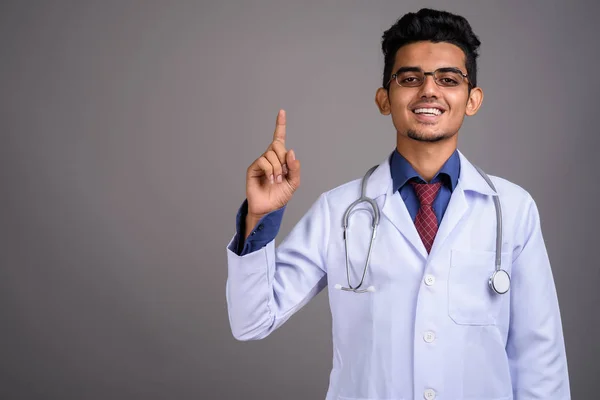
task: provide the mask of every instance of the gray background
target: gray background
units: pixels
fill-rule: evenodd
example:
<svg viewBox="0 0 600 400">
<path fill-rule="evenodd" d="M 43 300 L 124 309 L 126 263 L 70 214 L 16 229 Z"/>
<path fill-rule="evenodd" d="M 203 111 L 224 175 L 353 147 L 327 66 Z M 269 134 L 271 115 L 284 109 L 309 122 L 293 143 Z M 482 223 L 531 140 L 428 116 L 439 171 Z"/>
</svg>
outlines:
<svg viewBox="0 0 600 400">
<path fill-rule="evenodd" d="M 331 363 L 330 317 L 326 292 L 318 296 L 274 334 L 262 342 L 235 342 L 229 330 L 225 299 L 226 245 L 234 231 L 235 214 L 245 195 L 245 169 L 269 145 L 278 108 L 288 111 L 288 148 L 294 148 L 303 164 L 302 186 L 288 206 L 278 243 L 321 192 L 362 175 L 368 167 L 381 161 L 396 145 L 391 118 L 379 115 L 373 99 L 382 74 L 381 33 L 405 13 L 425 5 L 418 1 L 303 1 L 237 2 L 145 1 L 4 1 L 0 5 L 0 399 L 315 399 L 324 397 Z M 443 1 L 426 4 L 465 15 L 482 41 L 479 79 L 486 95 L 480 113 L 464 123 L 458 147 L 477 164 L 526 188 L 538 203 L 561 304 L 574 399 L 593 397 L 600 391 L 597 375 L 600 368 L 599 263 L 593 253 L 598 222 L 598 93 L 598 2 Z"/>
</svg>

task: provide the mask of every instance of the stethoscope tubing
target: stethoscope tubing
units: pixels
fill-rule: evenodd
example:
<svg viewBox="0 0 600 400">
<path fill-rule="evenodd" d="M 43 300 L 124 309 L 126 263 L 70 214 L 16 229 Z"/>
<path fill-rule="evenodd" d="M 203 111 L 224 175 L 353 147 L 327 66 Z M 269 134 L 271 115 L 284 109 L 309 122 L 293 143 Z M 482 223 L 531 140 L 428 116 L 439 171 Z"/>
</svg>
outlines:
<svg viewBox="0 0 600 400">
<path fill-rule="evenodd" d="M 369 265 L 378 225 L 380 220 L 380 212 L 379 207 L 374 200 L 366 196 L 366 187 L 368 179 L 378 166 L 377 165 L 370 168 L 362 179 L 361 188 L 361 196 L 350 205 L 343 214 L 343 236 L 345 251 L 346 271 L 348 287 L 345 287 L 339 284 L 335 285 L 336 289 L 358 293 L 374 292 L 375 288 L 371 285 L 366 289 L 360 289 L 363 284 Z M 372 209 L 372 232 L 367 257 L 360 282 L 356 287 L 351 286 L 349 272 L 348 235 L 349 218 L 355 207 L 364 202 L 368 203 Z M 495 270 L 488 282 L 491 289 L 498 294 L 503 294 L 509 291 L 510 283 L 510 275 L 506 271 L 502 269 L 501 261 L 503 233 L 502 220 L 502 211 L 498 193 L 492 181 L 482 169 L 474 165 L 475 168 L 492 189 L 495 193 L 493 199 L 496 215 L 496 232 L 495 255 Z"/>
</svg>

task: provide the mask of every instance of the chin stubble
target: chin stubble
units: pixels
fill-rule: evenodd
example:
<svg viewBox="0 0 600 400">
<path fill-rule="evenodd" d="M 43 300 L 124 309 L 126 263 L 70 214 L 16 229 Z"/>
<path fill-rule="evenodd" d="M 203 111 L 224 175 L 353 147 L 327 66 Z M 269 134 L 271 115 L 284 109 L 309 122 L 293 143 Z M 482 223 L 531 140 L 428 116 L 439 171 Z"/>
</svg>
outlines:
<svg viewBox="0 0 600 400">
<path fill-rule="evenodd" d="M 426 135 L 421 132 L 415 130 L 409 129 L 407 132 L 407 136 L 412 139 L 417 141 L 426 142 L 437 142 L 451 137 L 454 135 L 451 133 L 441 133 L 434 136 L 430 136 Z"/>
</svg>

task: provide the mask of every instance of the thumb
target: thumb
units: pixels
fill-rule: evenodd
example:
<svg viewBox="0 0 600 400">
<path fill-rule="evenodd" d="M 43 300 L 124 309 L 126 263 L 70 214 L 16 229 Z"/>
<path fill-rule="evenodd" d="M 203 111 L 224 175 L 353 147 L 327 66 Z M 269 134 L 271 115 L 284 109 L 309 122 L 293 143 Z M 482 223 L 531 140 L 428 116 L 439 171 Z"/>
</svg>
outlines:
<svg viewBox="0 0 600 400">
<path fill-rule="evenodd" d="M 288 170 L 287 179 L 294 189 L 294 190 L 298 188 L 300 184 L 300 161 L 295 158 L 295 154 L 294 150 L 289 150 L 286 155 L 286 162 Z"/>
</svg>

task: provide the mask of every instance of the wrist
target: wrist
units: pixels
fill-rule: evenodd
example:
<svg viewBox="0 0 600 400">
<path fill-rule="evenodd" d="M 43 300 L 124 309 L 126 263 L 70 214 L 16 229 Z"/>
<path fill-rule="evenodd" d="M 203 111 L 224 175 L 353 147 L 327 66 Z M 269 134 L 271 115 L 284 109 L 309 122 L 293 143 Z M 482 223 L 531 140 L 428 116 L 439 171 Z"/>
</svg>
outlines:
<svg viewBox="0 0 600 400">
<path fill-rule="evenodd" d="M 248 237 L 254 229 L 263 216 L 254 215 L 249 213 L 246 217 L 245 232 L 245 238 L 247 239 Z"/>
</svg>

